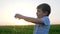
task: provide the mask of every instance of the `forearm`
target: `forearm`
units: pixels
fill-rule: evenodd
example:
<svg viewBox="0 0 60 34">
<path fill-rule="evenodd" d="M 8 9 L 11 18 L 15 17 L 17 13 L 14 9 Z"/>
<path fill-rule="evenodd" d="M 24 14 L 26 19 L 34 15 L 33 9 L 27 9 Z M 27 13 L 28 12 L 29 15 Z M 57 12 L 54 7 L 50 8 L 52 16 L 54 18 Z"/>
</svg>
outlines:
<svg viewBox="0 0 60 34">
<path fill-rule="evenodd" d="M 23 16 L 22 19 L 26 20 L 26 21 L 39 24 L 43 24 L 41 20 L 37 18 L 35 18 Z"/>
<path fill-rule="evenodd" d="M 29 17 L 23 16 L 25 17 L 21 18 L 29 22 L 36 22 L 37 21 L 36 18 Z"/>
</svg>

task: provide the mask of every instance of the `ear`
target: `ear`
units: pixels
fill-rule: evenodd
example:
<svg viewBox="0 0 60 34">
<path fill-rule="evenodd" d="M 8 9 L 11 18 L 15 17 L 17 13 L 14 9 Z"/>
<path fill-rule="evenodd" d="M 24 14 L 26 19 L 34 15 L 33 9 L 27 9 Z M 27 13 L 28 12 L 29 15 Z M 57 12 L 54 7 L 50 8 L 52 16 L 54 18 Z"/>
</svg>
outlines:
<svg viewBox="0 0 60 34">
<path fill-rule="evenodd" d="M 48 13 L 49 12 L 45 11 L 45 15 L 48 15 Z"/>
</svg>

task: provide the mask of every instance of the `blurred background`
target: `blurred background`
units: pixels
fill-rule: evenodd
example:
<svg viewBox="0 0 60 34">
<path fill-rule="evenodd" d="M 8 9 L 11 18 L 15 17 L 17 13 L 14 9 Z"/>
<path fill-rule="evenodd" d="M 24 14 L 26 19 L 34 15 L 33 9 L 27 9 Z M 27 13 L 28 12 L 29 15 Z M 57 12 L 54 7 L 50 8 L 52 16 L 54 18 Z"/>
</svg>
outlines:
<svg viewBox="0 0 60 34">
<path fill-rule="evenodd" d="M 21 19 L 22 20 L 15 19 L 14 17 L 16 13 L 22 14 L 22 15 L 36 18 L 36 8 L 39 4 L 44 3 L 46 3 L 50 5 L 51 7 L 51 13 L 49 17 L 51 22 L 50 24 L 52 25 L 53 24 L 60 24 L 60 0 L 0 0 L 0 26 L 3 25 L 3 26 L 8 25 L 35 25 L 33 23 L 27 22 Z"/>
</svg>

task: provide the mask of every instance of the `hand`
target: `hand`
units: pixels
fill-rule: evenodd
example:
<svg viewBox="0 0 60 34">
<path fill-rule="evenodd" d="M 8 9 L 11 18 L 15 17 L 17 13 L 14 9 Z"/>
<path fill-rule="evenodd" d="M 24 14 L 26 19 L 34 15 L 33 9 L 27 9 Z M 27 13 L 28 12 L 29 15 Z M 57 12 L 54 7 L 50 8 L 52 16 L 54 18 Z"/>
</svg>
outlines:
<svg viewBox="0 0 60 34">
<path fill-rule="evenodd" d="M 23 16 L 19 14 L 16 14 L 15 17 L 16 18 L 22 19 Z"/>
</svg>

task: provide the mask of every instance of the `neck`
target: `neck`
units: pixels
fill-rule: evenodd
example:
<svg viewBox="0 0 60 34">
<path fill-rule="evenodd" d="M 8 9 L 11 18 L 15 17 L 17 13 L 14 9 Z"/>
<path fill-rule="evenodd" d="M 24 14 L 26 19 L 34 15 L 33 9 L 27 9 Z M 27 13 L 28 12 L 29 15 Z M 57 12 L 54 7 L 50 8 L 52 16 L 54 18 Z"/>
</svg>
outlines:
<svg viewBox="0 0 60 34">
<path fill-rule="evenodd" d="M 41 18 L 45 16 L 40 16 L 36 18 Z"/>
<path fill-rule="evenodd" d="M 36 18 L 42 18 L 44 16 L 39 16 Z"/>
</svg>

